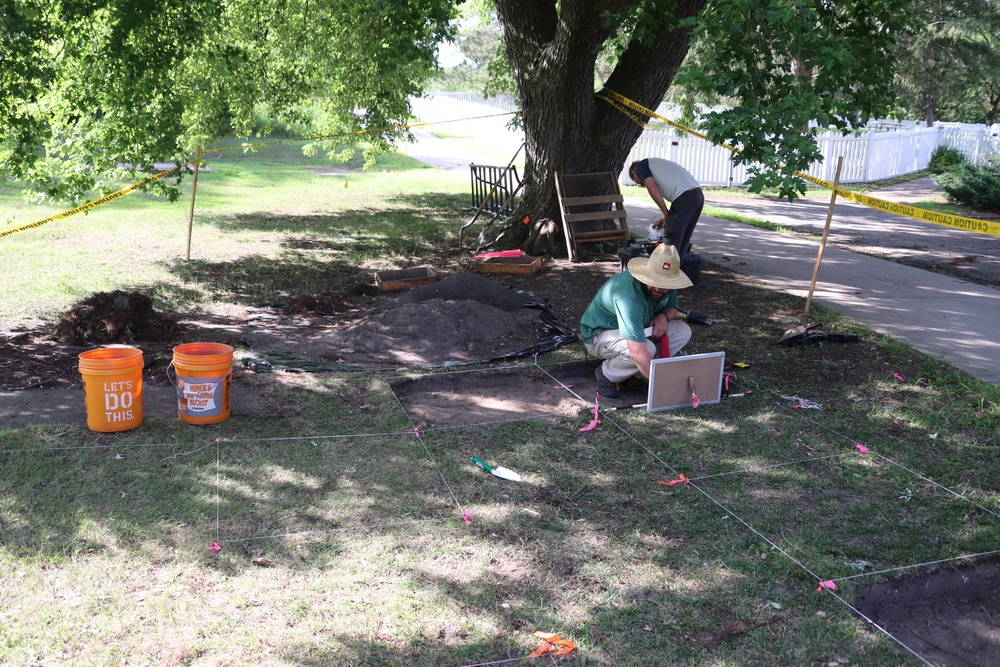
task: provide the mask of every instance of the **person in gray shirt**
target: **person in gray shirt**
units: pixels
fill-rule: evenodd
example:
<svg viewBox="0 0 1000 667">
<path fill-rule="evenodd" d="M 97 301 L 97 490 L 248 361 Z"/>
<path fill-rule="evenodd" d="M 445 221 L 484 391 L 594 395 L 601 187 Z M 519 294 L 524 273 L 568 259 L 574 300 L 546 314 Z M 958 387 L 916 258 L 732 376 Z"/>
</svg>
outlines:
<svg viewBox="0 0 1000 667">
<path fill-rule="evenodd" d="M 699 183 L 691 174 L 678 164 L 661 158 L 649 158 L 632 163 L 629 168 L 629 177 L 637 184 L 644 186 L 663 214 L 661 218 L 653 223 L 653 227 L 664 230 L 665 242 L 676 247 L 682 257 L 691 251 L 690 239 L 700 216 L 704 205 L 704 196 Z"/>
</svg>

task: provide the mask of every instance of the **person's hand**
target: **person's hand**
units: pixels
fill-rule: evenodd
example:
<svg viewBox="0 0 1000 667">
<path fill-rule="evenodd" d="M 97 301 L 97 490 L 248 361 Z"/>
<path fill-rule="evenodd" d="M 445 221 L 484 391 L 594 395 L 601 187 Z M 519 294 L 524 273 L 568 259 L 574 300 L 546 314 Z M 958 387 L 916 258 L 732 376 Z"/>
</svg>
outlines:
<svg viewBox="0 0 1000 667">
<path fill-rule="evenodd" d="M 662 217 L 652 224 L 652 227 L 657 229 L 661 229 L 664 227 L 665 221 L 665 217 L 666 216 Z"/>
<path fill-rule="evenodd" d="M 670 318 L 667 314 L 660 312 L 654 316 L 651 322 L 652 333 L 651 338 L 659 338 L 667 333 L 668 322 Z"/>
</svg>

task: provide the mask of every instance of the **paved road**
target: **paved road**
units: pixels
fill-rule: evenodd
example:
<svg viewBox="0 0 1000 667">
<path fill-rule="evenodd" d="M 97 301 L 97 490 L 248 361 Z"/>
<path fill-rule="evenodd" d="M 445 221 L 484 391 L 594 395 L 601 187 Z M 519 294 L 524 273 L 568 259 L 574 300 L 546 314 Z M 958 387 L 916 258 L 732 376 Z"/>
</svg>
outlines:
<svg viewBox="0 0 1000 667">
<path fill-rule="evenodd" d="M 842 248 L 892 259 L 920 268 L 966 277 L 973 282 L 1000 288 L 1000 238 L 958 230 L 890 214 L 839 198 L 836 203 L 827 242 Z M 829 197 L 780 202 L 772 199 L 727 197 L 709 193 L 707 204 L 753 218 L 769 221 L 779 226 L 820 238 L 823 233 L 829 206 Z M 872 192 L 871 196 L 889 201 L 912 204 L 943 199 L 941 191 L 927 177 Z"/>
<path fill-rule="evenodd" d="M 861 322 L 988 382 L 1000 385 L 1000 290 L 838 247 L 826 246 L 812 301 Z M 819 248 L 819 243 L 703 215 L 692 241 L 705 260 L 758 279 L 774 288 L 805 297 L 808 293 Z M 971 263 L 996 264 L 1000 255 L 1000 239 L 962 232 L 886 214 L 842 200 L 836 205 L 830 241 L 850 247 L 879 236 L 879 246 L 886 255 L 905 251 L 939 255 L 939 261 L 948 261 L 967 251 L 960 246 L 968 243 L 976 256 Z M 821 236 L 830 200 L 800 200 L 794 203 L 755 199 L 728 200 L 725 205 L 745 215 Z M 459 156 L 458 148 L 427 133 L 420 133 L 417 144 L 407 151 L 411 157 L 446 168 L 456 168 L 453 158 L 435 156 Z M 911 203 L 935 196 L 927 181 L 914 181 L 871 194 L 886 200 Z M 644 231 L 659 214 L 648 197 L 628 197 L 626 204 L 631 229 Z M 458 162 L 498 163 L 484 156 L 462 152 Z"/>
</svg>

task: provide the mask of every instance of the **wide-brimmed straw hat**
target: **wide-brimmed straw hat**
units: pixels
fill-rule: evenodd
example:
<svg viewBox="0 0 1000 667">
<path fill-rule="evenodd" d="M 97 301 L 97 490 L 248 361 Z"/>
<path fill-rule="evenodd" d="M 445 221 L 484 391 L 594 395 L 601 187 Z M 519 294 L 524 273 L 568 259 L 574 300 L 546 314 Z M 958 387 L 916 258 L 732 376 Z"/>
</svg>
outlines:
<svg viewBox="0 0 1000 667">
<path fill-rule="evenodd" d="M 648 258 L 640 257 L 633 258 L 628 262 L 627 269 L 632 276 L 641 282 L 652 287 L 664 289 L 680 289 L 689 287 L 693 284 L 686 274 L 681 271 L 681 261 L 677 250 L 673 245 L 660 244 L 652 252 Z"/>
</svg>

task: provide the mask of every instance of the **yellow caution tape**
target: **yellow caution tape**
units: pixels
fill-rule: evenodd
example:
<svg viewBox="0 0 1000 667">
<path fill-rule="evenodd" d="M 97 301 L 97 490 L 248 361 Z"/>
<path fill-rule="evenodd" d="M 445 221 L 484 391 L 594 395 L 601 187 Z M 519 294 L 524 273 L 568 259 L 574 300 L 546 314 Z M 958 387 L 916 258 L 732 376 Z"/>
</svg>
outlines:
<svg viewBox="0 0 1000 667">
<path fill-rule="evenodd" d="M 1000 236 L 1000 223 L 943 213 L 888 201 L 838 188 L 830 183 L 802 172 L 794 172 L 797 176 L 835 192 L 841 197 L 881 211 L 959 230 L 968 231 L 994 236 Z M 631 117 L 622 107 L 627 107 L 652 118 L 656 118 L 683 131 L 708 141 L 712 141 L 708 136 L 665 118 L 643 106 L 613 91 L 604 89 L 597 93 L 598 97 L 608 102 Z M 715 144 L 739 153 L 739 149 L 722 143 Z"/>
<path fill-rule="evenodd" d="M 68 217 L 78 213 L 87 211 L 120 198 L 147 184 L 165 177 L 176 171 L 178 166 L 170 169 L 159 172 L 144 180 L 133 184 L 125 188 L 88 202 L 75 208 L 23 226 L 0 232 L 0 238 L 5 236 L 28 229 L 35 228 L 52 221 Z M 189 162 L 182 166 L 186 166 L 192 163 Z"/>
<path fill-rule="evenodd" d="M 202 150 L 200 154 L 216 153 L 233 150 L 248 149 L 279 144 L 328 139 L 393 130 L 398 130 L 437 124 L 481 119 L 500 116 L 521 114 L 520 110 L 466 118 L 395 126 L 329 135 L 256 143 L 246 143 L 230 147 Z M 142 181 L 133 184 L 128 187 L 64 212 L 15 228 L 0 232 L 0 238 L 22 231 L 38 227 L 49 222 L 69 217 L 78 213 L 85 212 L 115 200 L 126 195 L 147 184 L 167 176 L 179 169 L 175 167 L 158 173 Z M 182 168 L 194 163 L 193 160 L 183 164 Z"/>
<path fill-rule="evenodd" d="M 671 126 L 715 144 L 735 152 L 740 152 L 738 148 L 729 145 L 724 143 L 717 143 L 713 141 L 706 135 L 662 116 L 638 103 L 615 92 L 608 89 L 603 89 L 597 93 L 597 96 L 608 101 L 612 102 L 615 107 L 621 109 L 621 105 L 628 107 L 652 118 L 655 118 Z"/>
<path fill-rule="evenodd" d="M 1000 223 L 948 214 L 880 199 L 840 188 L 835 188 L 832 184 L 806 174 L 797 173 L 803 178 L 828 189 L 836 191 L 837 195 L 860 204 L 889 213 L 964 231 L 970 231 L 995 236 L 1000 236 Z"/>
</svg>

